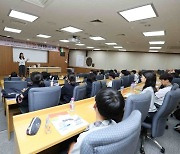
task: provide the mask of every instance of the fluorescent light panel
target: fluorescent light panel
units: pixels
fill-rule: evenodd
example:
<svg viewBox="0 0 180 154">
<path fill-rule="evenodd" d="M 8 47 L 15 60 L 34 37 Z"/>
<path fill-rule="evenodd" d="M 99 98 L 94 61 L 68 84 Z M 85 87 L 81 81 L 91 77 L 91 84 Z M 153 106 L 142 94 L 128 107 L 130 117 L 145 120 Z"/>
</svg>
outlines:
<svg viewBox="0 0 180 154">
<path fill-rule="evenodd" d="M 16 33 L 21 33 L 22 30 L 12 28 L 6 27 L 5 26 L 4 31 L 6 31 Z"/>
<path fill-rule="evenodd" d="M 68 42 L 70 41 L 68 40 L 59 40 L 59 41 L 67 43 Z"/>
<path fill-rule="evenodd" d="M 148 49 L 161 49 L 163 47 L 151 47 Z"/>
<path fill-rule="evenodd" d="M 86 44 L 79 43 L 75 45 L 81 46 L 84 46 Z"/>
<path fill-rule="evenodd" d="M 105 40 L 105 39 L 99 36 L 97 37 L 89 37 L 90 39 L 98 41 L 96 40 Z"/>
<path fill-rule="evenodd" d="M 149 52 L 160 52 L 157 50 L 149 50 Z"/>
<path fill-rule="evenodd" d="M 93 49 L 95 47 L 87 47 L 85 48 Z"/>
<path fill-rule="evenodd" d="M 9 15 L 11 17 L 23 20 L 31 22 L 35 21 L 38 17 L 36 16 L 21 12 L 13 10 L 12 9 Z"/>
<path fill-rule="evenodd" d="M 151 32 L 143 32 L 144 36 L 161 36 L 165 35 L 165 32 L 163 31 L 153 31 Z"/>
<path fill-rule="evenodd" d="M 92 50 L 97 50 L 97 51 L 102 49 L 94 49 Z"/>
<path fill-rule="evenodd" d="M 119 49 L 120 48 L 124 48 L 121 46 L 114 46 L 114 48 Z"/>
<path fill-rule="evenodd" d="M 107 45 L 117 45 L 117 43 L 104 43 Z"/>
<path fill-rule="evenodd" d="M 120 51 L 126 51 L 126 49 L 117 49 Z"/>
<path fill-rule="evenodd" d="M 37 37 L 48 38 L 52 37 L 47 35 L 42 34 L 38 34 Z"/>
<path fill-rule="evenodd" d="M 150 41 L 149 44 L 164 44 L 166 42 L 164 41 Z"/>
<path fill-rule="evenodd" d="M 63 28 L 60 30 L 66 31 L 72 33 L 81 32 L 83 30 L 70 26 Z"/>
<path fill-rule="evenodd" d="M 130 22 L 140 20 L 146 19 L 150 18 L 157 17 L 157 16 L 152 6 L 153 5 L 148 4 L 150 5 L 147 5 L 131 9 L 123 11 L 117 12 L 122 16 L 126 19 L 126 20 Z"/>
</svg>

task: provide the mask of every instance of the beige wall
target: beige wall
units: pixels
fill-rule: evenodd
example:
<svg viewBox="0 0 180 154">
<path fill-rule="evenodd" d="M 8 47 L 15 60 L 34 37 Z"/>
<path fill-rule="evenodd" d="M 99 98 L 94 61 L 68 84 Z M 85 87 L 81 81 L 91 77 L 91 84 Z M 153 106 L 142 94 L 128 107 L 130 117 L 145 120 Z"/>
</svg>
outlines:
<svg viewBox="0 0 180 154">
<path fill-rule="evenodd" d="M 137 69 L 165 69 L 180 68 L 180 54 L 172 54 L 152 53 L 143 53 L 135 52 L 137 53 L 127 52 L 116 52 L 108 51 L 110 52 L 100 51 L 89 51 L 88 53 L 88 57 L 91 57 L 95 66 L 94 68 L 99 69 L 119 69 L 117 70 L 126 69 L 130 69 L 128 70 Z M 77 55 L 83 55 L 84 59 L 86 59 L 86 52 L 84 51 L 79 51 L 71 50 L 69 56 L 69 66 L 79 67 L 77 66 L 76 65 L 76 59 Z M 84 67 L 89 68 L 88 66 L 84 63 Z"/>
</svg>

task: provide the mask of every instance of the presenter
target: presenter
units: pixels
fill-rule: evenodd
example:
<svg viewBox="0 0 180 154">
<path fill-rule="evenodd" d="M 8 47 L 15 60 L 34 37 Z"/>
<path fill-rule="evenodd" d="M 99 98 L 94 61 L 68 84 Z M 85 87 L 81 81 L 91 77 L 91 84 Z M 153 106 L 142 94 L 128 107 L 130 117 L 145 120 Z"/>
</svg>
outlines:
<svg viewBox="0 0 180 154">
<path fill-rule="evenodd" d="M 17 62 L 19 63 L 19 76 L 21 77 L 25 77 L 25 72 L 26 68 L 25 67 L 25 63 L 30 59 L 25 59 L 24 55 L 22 54 L 24 53 L 20 53 L 19 56 L 19 58 Z"/>
</svg>

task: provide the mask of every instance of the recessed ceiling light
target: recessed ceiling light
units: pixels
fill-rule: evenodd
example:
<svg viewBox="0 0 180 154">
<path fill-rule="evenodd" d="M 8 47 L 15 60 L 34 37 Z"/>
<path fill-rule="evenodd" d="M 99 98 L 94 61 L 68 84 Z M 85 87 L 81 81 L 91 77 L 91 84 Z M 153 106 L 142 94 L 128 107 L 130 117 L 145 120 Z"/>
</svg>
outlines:
<svg viewBox="0 0 180 154">
<path fill-rule="evenodd" d="M 122 16 L 126 19 L 126 20 L 130 22 L 139 20 L 146 19 L 150 18 L 157 17 L 157 16 L 152 6 L 153 5 L 148 4 L 150 5 L 147 5 L 131 9 L 123 11 L 117 12 Z"/>
<path fill-rule="evenodd" d="M 93 49 L 95 47 L 87 47 L 85 48 Z"/>
<path fill-rule="evenodd" d="M 117 49 L 120 51 L 126 51 L 126 49 Z"/>
<path fill-rule="evenodd" d="M 114 48 L 119 49 L 120 48 L 124 48 L 121 46 L 114 46 Z"/>
<path fill-rule="evenodd" d="M 89 37 L 90 39 L 95 40 L 106 40 L 104 38 L 97 36 L 99 37 Z"/>
<path fill-rule="evenodd" d="M 161 49 L 163 47 L 151 47 L 148 49 Z"/>
<path fill-rule="evenodd" d="M 21 33 L 22 30 L 12 28 L 6 27 L 5 26 L 4 31 L 5 31 L 17 33 Z"/>
<path fill-rule="evenodd" d="M 30 39 L 27 39 L 27 41 L 30 41 Z"/>
<path fill-rule="evenodd" d="M 13 10 L 12 9 L 9 15 L 11 17 L 12 17 L 23 20 L 31 22 L 35 21 L 38 17 L 36 16 L 21 12 Z"/>
<path fill-rule="evenodd" d="M 104 43 L 107 45 L 117 45 L 117 43 Z"/>
<path fill-rule="evenodd" d="M 157 50 L 149 50 L 149 52 L 160 52 Z"/>
<path fill-rule="evenodd" d="M 46 44 L 48 42 L 43 42 Z"/>
<path fill-rule="evenodd" d="M 42 34 L 38 34 L 37 37 L 48 38 L 52 37 L 47 35 Z"/>
<path fill-rule="evenodd" d="M 75 44 L 79 46 L 84 46 L 85 44 L 77 43 L 79 44 Z"/>
<path fill-rule="evenodd" d="M 143 32 L 144 36 L 161 36 L 165 35 L 165 32 L 163 31 L 153 31 L 151 32 Z"/>
<path fill-rule="evenodd" d="M 102 50 L 100 49 L 92 49 L 95 50 Z"/>
<path fill-rule="evenodd" d="M 164 44 L 166 42 L 164 41 L 150 41 L 149 44 Z"/>
<path fill-rule="evenodd" d="M 70 41 L 68 40 L 59 40 L 59 41 L 67 43 L 68 42 Z"/>
<path fill-rule="evenodd" d="M 66 27 L 61 29 L 61 30 L 69 32 L 74 33 L 82 31 L 83 30 L 70 26 Z"/>
</svg>

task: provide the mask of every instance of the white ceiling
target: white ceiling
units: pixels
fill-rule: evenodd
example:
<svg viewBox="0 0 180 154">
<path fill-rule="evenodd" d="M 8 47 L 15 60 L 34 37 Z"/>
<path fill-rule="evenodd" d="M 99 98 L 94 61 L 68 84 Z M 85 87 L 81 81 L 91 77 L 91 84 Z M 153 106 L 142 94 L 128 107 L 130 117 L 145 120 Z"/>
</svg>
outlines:
<svg viewBox="0 0 180 154">
<path fill-rule="evenodd" d="M 159 52 L 180 53 L 180 0 L 49 0 L 44 8 L 33 5 L 22 0 L 0 0 L 0 35 L 9 36 L 13 37 L 15 39 L 25 40 L 29 39 L 34 42 L 46 42 L 48 44 L 65 47 L 72 49 L 86 49 L 86 46 L 92 46 L 104 50 L 117 50 L 110 46 L 104 44 L 107 42 L 115 42 L 117 45 L 122 46 L 128 51 L 139 51 L 148 52 L 150 46 L 148 42 L 151 41 L 166 41 Z M 140 6 L 152 3 L 159 17 L 149 19 L 132 22 L 128 22 L 116 12 Z M 62 31 L 55 31 L 71 25 L 83 30 L 83 31 L 74 34 L 80 38 L 81 43 L 87 45 L 80 47 L 72 43 L 65 43 L 58 41 L 61 39 L 67 39 L 72 38 L 73 34 Z M 9 17 L 8 15 L 11 9 L 35 15 L 39 17 L 36 21 L 31 23 Z M 165 36 L 153 37 L 145 37 L 141 32 L 152 31 L 158 31 L 161 30 L 165 30 L 166 34 Z M 5 26 L 23 30 L 20 34 L 11 33 L 3 31 Z M 107 40 L 102 41 L 94 41 L 88 38 L 91 36 L 101 36 Z M 53 36 L 49 39 L 45 39 L 36 37 L 37 34 L 45 34 Z M 104 23 L 92 23 L 89 21 L 100 19 Z"/>
</svg>

